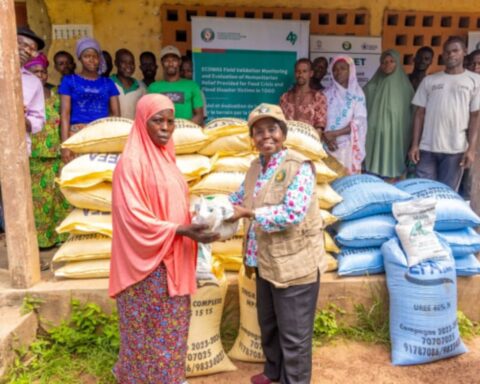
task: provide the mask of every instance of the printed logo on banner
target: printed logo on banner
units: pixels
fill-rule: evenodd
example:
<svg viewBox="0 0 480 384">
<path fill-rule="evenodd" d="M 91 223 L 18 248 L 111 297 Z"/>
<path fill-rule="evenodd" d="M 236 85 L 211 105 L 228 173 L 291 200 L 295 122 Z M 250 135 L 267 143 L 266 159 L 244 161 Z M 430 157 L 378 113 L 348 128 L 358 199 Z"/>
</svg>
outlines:
<svg viewBox="0 0 480 384">
<path fill-rule="evenodd" d="M 352 44 L 348 41 L 346 41 L 342 43 L 342 48 L 347 51 L 351 50 L 352 46 Z"/>
<path fill-rule="evenodd" d="M 369 51 L 367 50 L 374 51 L 378 49 L 378 46 L 375 44 L 370 44 L 364 43 L 361 45 L 361 49 L 364 50 Z"/>
<path fill-rule="evenodd" d="M 202 30 L 200 35 L 203 41 L 206 42 L 210 42 L 214 40 L 215 39 L 215 35 L 214 31 L 210 28 L 206 28 Z"/>
<path fill-rule="evenodd" d="M 286 41 L 290 42 L 294 46 L 298 38 L 297 34 L 293 33 L 295 32 L 290 31 L 286 38 Z"/>
</svg>

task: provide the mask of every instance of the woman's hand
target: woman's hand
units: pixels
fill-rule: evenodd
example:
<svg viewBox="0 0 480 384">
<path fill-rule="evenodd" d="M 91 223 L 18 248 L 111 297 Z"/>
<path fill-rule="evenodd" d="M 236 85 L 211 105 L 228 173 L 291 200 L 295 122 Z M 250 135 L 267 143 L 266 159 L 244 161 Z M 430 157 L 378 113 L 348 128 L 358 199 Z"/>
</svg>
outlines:
<svg viewBox="0 0 480 384">
<path fill-rule="evenodd" d="M 185 236 L 190 238 L 195 241 L 206 244 L 216 241 L 220 238 L 220 234 L 208 230 L 208 225 L 204 224 L 191 224 L 189 225 L 182 225 L 177 228 L 176 234 L 181 236 Z"/>
<path fill-rule="evenodd" d="M 338 148 L 336 142 L 336 134 L 332 131 L 325 131 L 327 132 L 323 132 L 323 141 L 326 143 L 329 150 L 334 151 Z"/>
<path fill-rule="evenodd" d="M 251 210 L 238 205 L 234 205 L 234 214 L 232 217 L 224 221 L 231 223 L 243 218 L 247 218 L 250 219 L 254 218 L 254 212 Z"/>
<path fill-rule="evenodd" d="M 73 160 L 75 157 L 74 153 L 68 149 L 64 148 L 62 148 L 61 151 L 61 158 L 63 163 L 66 164 Z"/>
</svg>

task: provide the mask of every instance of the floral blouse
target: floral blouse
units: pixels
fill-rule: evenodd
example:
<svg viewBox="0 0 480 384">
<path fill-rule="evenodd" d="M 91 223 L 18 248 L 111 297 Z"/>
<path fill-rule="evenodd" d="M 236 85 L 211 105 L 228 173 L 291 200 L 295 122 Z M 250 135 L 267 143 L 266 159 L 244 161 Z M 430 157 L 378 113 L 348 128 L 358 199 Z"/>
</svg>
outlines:
<svg viewBox="0 0 480 384">
<path fill-rule="evenodd" d="M 257 255 L 258 249 L 254 227 L 259 226 L 264 232 L 275 232 L 284 230 L 290 226 L 298 224 L 303 220 L 310 203 L 315 186 L 315 176 L 309 163 L 304 163 L 301 167 L 288 188 L 282 203 L 274 206 L 266 206 L 255 209 L 255 217 L 249 230 L 247 237 L 247 244 L 245 265 L 257 267 Z M 286 157 L 287 150 L 282 150 L 272 156 L 267 166 L 265 171 L 261 171 L 255 185 L 253 198 L 255 198 L 260 191 L 274 175 L 276 170 Z M 238 191 L 230 195 L 230 202 L 235 205 L 242 205 L 244 200 L 245 191 L 243 182 Z M 263 166 L 265 161 L 261 155 L 260 160 Z"/>
<path fill-rule="evenodd" d="M 51 97 L 45 100 L 45 113 L 46 115 L 45 124 L 42 131 L 31 136 L 32 144 L 32 148 L 31 157 L 36 158 L 56 158 L 60 157 L 61 142 L 60 133 L 60 99 L 56 87 L 51 89 Z"/>
</svg>

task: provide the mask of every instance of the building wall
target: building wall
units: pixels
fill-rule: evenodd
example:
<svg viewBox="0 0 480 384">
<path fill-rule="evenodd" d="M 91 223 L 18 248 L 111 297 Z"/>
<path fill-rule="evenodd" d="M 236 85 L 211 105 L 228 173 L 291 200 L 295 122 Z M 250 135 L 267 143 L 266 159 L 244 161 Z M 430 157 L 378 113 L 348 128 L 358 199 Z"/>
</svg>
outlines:
<svg viewBox="0 0 480 384">
<path fill-rule="evenodd" d="M 163 4 L 175 4 L 213 6 L 218 5 L 236 7 L 257 6 L 259 1 L 251 0 L 232 0 L 228 1 L 208 0 L 186 0 L 182 1 L 148 0 L 27 0 L 29 22 L 31 26 L 50 40 L 50 30 L 52 24 L 91 24 L 96 38 L 100 41 L 102 48 L 114 53 L 118 48 L 125 47 L 130 48 L 137 58 L 141 51 L 148 50 L 159 52 L 162 42 L 161 9 Z M 384 11 L 388 9 L 404 11 L 413 10 L 417 11 L 452 12 L 479 12 L 478 1 L 474 0 L 453 1 L 448 0 L 331 0 L 327 2 L 318 0 L 305 0 L 301 1 L 283 0 L 262 0 L 261 7 L 268 7 L 343 9 L 367 9 L 370 14 L 370 23 L 369 27 L 370 35 L 376 36 L 382 33 Z M 54 52 L 64 49 L 73 53 L 76 41 L 72 40 L 53 41 L 49 46 L 49 57 L 52 57 Z"/>
</svg>

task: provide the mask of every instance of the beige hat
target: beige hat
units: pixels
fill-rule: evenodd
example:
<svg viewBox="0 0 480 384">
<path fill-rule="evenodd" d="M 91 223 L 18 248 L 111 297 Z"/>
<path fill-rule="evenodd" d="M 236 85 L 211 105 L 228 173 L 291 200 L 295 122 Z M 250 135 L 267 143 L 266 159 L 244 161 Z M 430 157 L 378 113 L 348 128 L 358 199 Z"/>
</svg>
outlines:
<svg viewBox="0 0 480 384">
<path fill-rule="evenodd" d="M 248 120 L 248 126 L 251 128 L 255 122 L 263 118 L 270 117 L 276 120 L 286 126 L 286 120 L 282 110 L 278 105 L 275 105 L 266 103 L 262 103 L 252 110 L 249 115 Z"/>
<path fill-rule="evenodd" d="M 179 58 L 181 58 L 181 54 L 179 50 L 175 46 L 169 45 L 164 47 L 163 47 L 160 53 L 160 60 L 162 60 L 164 56 L 169 55 L 174 55 L 178 57 Z"/>
</svg>

